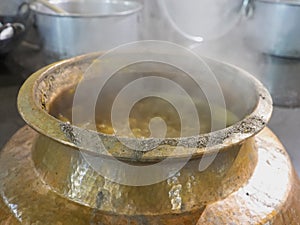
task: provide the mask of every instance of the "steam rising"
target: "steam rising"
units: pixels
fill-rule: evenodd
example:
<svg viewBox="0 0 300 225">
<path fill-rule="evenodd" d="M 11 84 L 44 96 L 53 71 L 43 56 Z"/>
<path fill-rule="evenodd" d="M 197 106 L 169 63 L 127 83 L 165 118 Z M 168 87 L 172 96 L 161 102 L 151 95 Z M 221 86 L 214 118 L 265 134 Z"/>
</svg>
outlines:
<svg viewBox="0 0 300 225">
<path fill-rule="evenodd" d="M 167 40 L 189 47 L 198 54 L 219 60 L 231 63 L 243 68 L 262 79 L 262 76 L 267 69 L 268 60 L 268 56 L 264 55 L 251 47 L 257 44 L 251 43 L 247 37 L 249 36 L 248 21 L 252 18 L 246 18 L 242 10 L 243 0 L 196 0 L 176 1 L 176 3 L 171 0 L 153 1 L 143 1 L 144 5 L 143 15 L 143 24 L 142 31 L 144 39 Z M 203 36 L 203 41 L 201 43 L 189 40 L 180 34 L 172 25 L 169 21 L 162 6 L 164 5 L 171 18 L 184 33 L 191 35 Z M 251 32 L 264 32 L 258 28 Z"/>
<path fill-rule="evenodd" d="M 241 1 L 233 0 L 194 0 L 178 1 L 174 4 L 173 0 L 164 0 L 159 2 L 160 7 L 161 5 L 162 10 L 168 21 L 173 26 L 172 21 L 176 24 L 181 34 L 184 33 L 189 34 L 195 36 L 201 37 L 205 40 L 214 39 L 219 37 L 223 35 L 229 31 L 237 23 L 238 19 L 237 14 L 241 8 Z M 189 21 L 193 21 L 192 23 Z"/>
</svg>

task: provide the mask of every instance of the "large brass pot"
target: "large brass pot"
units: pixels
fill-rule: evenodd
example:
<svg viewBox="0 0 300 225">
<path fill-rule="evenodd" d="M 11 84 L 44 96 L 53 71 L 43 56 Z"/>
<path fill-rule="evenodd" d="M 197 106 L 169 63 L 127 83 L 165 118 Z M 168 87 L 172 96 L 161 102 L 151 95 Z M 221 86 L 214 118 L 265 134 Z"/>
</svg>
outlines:
<svg viewBox="0 0 300 225">
<path fill-rule="evenodd" d="M 223 89 L 227 107 L 238 115 L 239 121 L 224 129 L 213 132 L 215 139 L 214 145 L 207 146 L 207 133 L 194 137 L 186 137 L 188 141 L 196 141 L 197 145 L 194 149 L 184 145 L 182 154 L 174 156 L 171 151 L 179 140 L 175 138 L 169 138 L 154 150 L 141 153 L 124 148 L 110 135 L 99 135 L 112 146 L 112 153 L 116 158 L 132 164 L 145 165 L 159 161 L 167 157 L 172 157 L 170 165 L 179 161 L 192 152 L 192 156 L 183 168 L 173 177 L 155 184 L 143 186 L 130 186 L 113 182 L 93 170 L 83 157 L 74 140 L 80 129 L 57 119 L 49 114 L 49 107 L 59 93 L 79 82 L 84 71 L 98 55 L 96 54 L 77 57 L 48 66 L 33 74 L 21 88 L 18 99 L 18 107 L 21 115 L 30 127 L 26 126 L 16 133 L 2 151 L 0 157 L 0 224 L 156 224 L 298 224 L 300 220 L 300 186 L 286 151 L 271 131 L 265 127 L 271 116 L 272 102 L 269 94 L 260 82 L 244 71 L 233 66 L 207 59 L 207 62 L 215 73 Z M 199 162 L 202 157 L 208 157 L 216 152 L 219 152 L 212 164 L 205 171 L 199 171 Z M 100 156 L 110 163 L 111 157 L 104 154 Z"/>
</svg>

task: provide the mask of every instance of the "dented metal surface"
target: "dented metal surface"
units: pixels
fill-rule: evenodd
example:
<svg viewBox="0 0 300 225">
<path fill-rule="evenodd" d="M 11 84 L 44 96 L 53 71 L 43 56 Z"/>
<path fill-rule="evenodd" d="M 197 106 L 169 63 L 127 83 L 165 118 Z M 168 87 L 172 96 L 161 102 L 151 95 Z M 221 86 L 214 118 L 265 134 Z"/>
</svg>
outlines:
<svg viewBox="0 0 300 225">
<path fill-rule="evenodd" d="M 172 157 L 187 157 L 192 153 L 195 158 L 209 152 L 213 153 L 233 144 L 237 144 L 254 135 L 262 129 L 263 129 L 270 118 L 272 110 L 272 102 L 271 97 L 268 92 L 260 82 L 246 72 L 236 67 L 209 59 L 205 59 L 223 86 L 224 96 L 228 98 L 229 104 L 236 105 L 242 107 L 245 103 L 241 99 L 237 105 L 238 95 L 243 95 L 243 98 L 248 98 L 248 108 L 238 109 L 242 117 L 240 121 L 226 128 L 206 134 L 196 136 L 176 138 L 167 138 L 163 139 L 155 138 L 135 139 L 137 138 L 123 138 L 124 141 L 128 142 L 142 153 L 144 161 L 156 161 L 161 159 L 170 155 L 172 151 L 161 152 L 160 146 L 180 146 L 185 147 L 186 151 L 179 155 Z M 122 159 L 132 160 L 132 151 L 124 145 L 120 145 L 119 140 L 123 137 L 118 137 L 88 130 L 65 123 L 56 119 L 47 112 L 54 98 L 67 88 L 73 87 L 81 80 L 84 72 L 92 62 L 97 61 L 100 54 L 88 54 L 90 55 L 80 56 L 51 65 L 37 72 L 30 77 L 21 88 L 18 100 L 18 107 L 23 118 L 29 125 L 43 134 L 64 144 L 75 147 L 82 147 L 81 139 L 94 140 L 97 136 L 105 143 L 109 145 L 116 145 L 115 152 L 109 152 L 116 157 Z M 99 147 L 92 148 L 94 145 L 85 145 L 84 149 L 88 151 L 98 153 Z M 236 97 L 232 91 L 231 82 L 237 82 L 236 87 Z M 149 146 L 153 146 L 147 157 L 145 157 Z M 240 83 L 247 84 L 245 87 L 239 87 Z M 80 136 L 85 133 L 84 139 Z M 106 155 L 102 150 L 101 154 Z M 222 75 L 227 72 L 227 76 Z M 47 123 L 40 122 L 47 121 Z"/>
<path fill-rule="evenodd" d="M 240 69 L 220 63 L 212 62 L 217 67 L 232 75 L 233 79 L 239 79 L 250 82 L 248 86 L 237 90 L 249 90 L 242 97 L 249 97 L 249 107 L 244 109 L 243 101 L 231 103 L 236 107 L 241 107 L 240 121 L 224 129 L 210 133 L 213 140 L 208 146 L 208 134 L 184 138 L 173 138 L 161 140 L 157 147 L 148 151 L 134 151 L 124 147 L 111 135 L 105 135 L 70 125 L 56 119 L 47 112 L 49 106 L 60 91 L 79 82 L 85 67 L 99 55 L 95 54 L 76 58 L 51 65 L 34 74 L 21 89 L 18 101 L 19 110 L 24 119 L 33 129 L 26 126 L 16 133 L 0 154 L 0 224 L 121 224 L 143 224 L 147 225 L 168 224 L 276 224 L 298 225 L 300 220 L 300 186 L 286 151 L 271 131 L 265 127 L 271 115 L 272 103 L 269 94 L 259 82 Z M 161 182 L 144 186 L 130 186 L 113 182 L 95 171 L 84 158 L 81 150 L 93 155 L 97 149 L 92 140 L 100 136 L 108 147 L 110 155 L 104 152 L 97 155 L 103 159 L 103 162 L 109 164 L 113 156 L 130 164 L 144 166 L 171 156 L 170 167 L 189 155 L 193 155 L 176 174 Z M 199 171 L 199 161 L 213 153 L 217 153 L 216 158 L 206 170 Z M 90 149 L 79 149 L 82 140 L 82 133 L 92 143 Z M 111 176 L 129 176 L 122 171 L 109 171 Z M 173 151 L 178 142 L 183 150 L 174 156 Z M 227 93 L 229 98 L 235 98 L 236 93 Z M 149 143 L 159 139 L 147 139 Z M 230 84 L 232 80 L 223 82 Z"/>
<path fill-rule="evenodd" d="M 300 220 L 299 216 L 300 208 L 299 200 L 300 186 L 287 154 L 281 144 L 267 128 L 253 139 L 254 143 L 238 154 L 232 164 L 222 173 L 211 168 L 210 172 L 201 173 L 194 168 L 192 162 L 178 174 L 163 183 L 147 187 L 125 187 L 108 181 L 99 177 L 80 163 L 75 163 L 76 157 L 69 161 L 61 155 L 56 156 L 57 162 L 50 159 L 38 162 L 45 165 L 35 165 L 32 151 L 35 140 L 39 138 L 39 134 L 28 127 L 24 127 L 17 133 L 2 151 L 0 159 L 0 188 L 1 192 L 0 209 L 0 224 L 121 224 L 263 224 L 286 224 L 297 225 Z M 66 171 L 61 170 L 68 165 L 74 165 Z M 248 162 L 249 154 L 254 156 Z M 198 205 L 191 211 L 191 205 Z M 56 169 L 57 164 L 62 166 Z M 43 170 L 47 167 L 48 171 Z"/>
</svg>

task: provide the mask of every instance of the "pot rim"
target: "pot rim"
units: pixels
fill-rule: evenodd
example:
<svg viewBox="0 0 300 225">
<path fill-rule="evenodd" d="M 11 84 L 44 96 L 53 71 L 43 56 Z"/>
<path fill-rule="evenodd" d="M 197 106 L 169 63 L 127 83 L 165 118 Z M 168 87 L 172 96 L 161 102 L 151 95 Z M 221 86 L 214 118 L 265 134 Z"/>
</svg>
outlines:
<svg viewBox="0 0 300 225">
<path fill-rule="evenodd" d="M 94 14 L 96 13 L 91 14 L 87 14 L 71 13 L 65 14 L 53 13 L 43 12 L 35 8 L 35 5 L 40 3 L 36 2 L 30 4 L 30 9 L 35 13 L 41 15 L 53 17 L 70 18 L 90 18 L 117 17 L 130 15 L 135 13 L 139 11 L 143 8 L 142 4 L 136 1 L 130 0 L 121 1 L 119 0 L 103 0 L 97 1 L 93 0 L 92 2 L 97 3 L 101 3 L 118 4 L 122 5 L 129 6 L 127 10 L 108 14 Z M 53 3 L 70 2 L 78 2 L 74 0 L 60 0 L 58 1 L 52 1 Z"/>
<path fill-rule="evenodd" d="M 211 154 L 227 149 L 235 145 L 242 143 L 247 139 L 255 135 L 263 129 L 271 117 L 272 111 L 272 98 L 267 90 L 260 81 L 247 72 L 235 66 L 225 63 L 211 60 L 232 68 L 241 72 L 252 82 L 258 97 L 256 105 L 252 112 L 237 122 L 223 129 L 207 133 L 189 137 L 171 138 L 159 139 L 161 138 L 147 138 L 140 140 L 144 143 L 159 143 L 158 147 L 154 149 L 145 151 L 141 149 L 142 156 L 137 160 L 142 161 L 156 161 L 168 157 L 180 159 L 183 158 L 196 158 L 204 155 Z M 71 139 L 80 132 L 87 132 L 91 139 L 97 135 L 104 142 L 115 143 L 118 137 L 114 135 L 105 134 L 94 131 L 83 129 L 61 121 L 51 115 L 37 104 L 35 97 L 35 89 L 39 81 L 46 75 L 67 65 L 72 65 L 79 62 L 99 57 L 100 53 L 92 53 L 57 62 L 41 69 L 30 76 L 23 84 L 19 92 L 17 102 L 19 113 L 26 123 L 38 132 L 62 144 L 82 150 L 81 146 L 77 144 L 76 139 Z M 92 148 L 88 148 L 83 149 L 90 153 L 94 153 L 109 157 L 112 155 L 117 158 L 122 160 L 137 161 L 131 157 L 133 152 L 140 152 L 129 149 L 131 152 L 118 149 L 117 153 L 100 152 Z M 181 146 L 185 149 L 175 156 L 172 152 L 176 146 Z M 126 138 L 127 141 L 137 142 L 137 139 L 131 138 Z M 163 151 L 160 147 L 168 146 L 169 150 Z"/>
</svg>

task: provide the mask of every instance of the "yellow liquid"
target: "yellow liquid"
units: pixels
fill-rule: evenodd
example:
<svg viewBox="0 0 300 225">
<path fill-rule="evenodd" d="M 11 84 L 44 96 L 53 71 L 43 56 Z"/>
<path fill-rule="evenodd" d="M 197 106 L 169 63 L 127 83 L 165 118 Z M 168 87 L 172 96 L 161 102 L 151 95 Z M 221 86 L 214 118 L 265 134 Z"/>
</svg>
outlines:
<svg viewBox="0 0 300 225">
<path fill-rule="evenodd" d="M 152 118 L 160 118 L 164 121 L 166 130 L 164 137 L 181 137 L 183 132 L 189 129 L 188 133 L 199 134 L 207 133 L 211 132 L 211 114 L 208 105 L 198 103 L 196 105 L 200 127 L 200 130 L 198 126 L 192 127 L 181 126 L 181 121 L 177 110 L 169 103 L 165 100 L 155 97 L 148 97 L 140 100 L 131 109 L 128 119 L 124 118 L 124 124 L 118 124 L 118 129 L 112 127 L 111 116 L 111 108 L 113 101 L 113 96 L 107 95 L 98 100 L 95 111 L 96 118 L 93 120 L 90 118 L 82 122 L 79 126 L 88 129 L 95 130 L 92 120 L 96 122 L 96 131 L 107 134 L 112 134 L 116 133 L 121 136 L 143 138 L 153 137 L 149 125 Z M 68 122 L 72 123 L 72 107 L 75 88 L 71 88 L 62 92 L 53 102 L 50 106 L 49 113 L 63 122 Z M 227 110 L 225 110 L 227 116 L 226 125 L 227 127 L 238 121 L 238 118 L 234 114 Z M 76 112 L 79 113 L 85 109 L 84 104 L 82 107 L 76 108 Z M 129 120 L 130 134 L 125 125 Z M 213 109 L 219 111 L 222 113 L 225 111 L 217 107 Z M 215 119 L 218 123 L 218 118 Z"/>
</svg>

